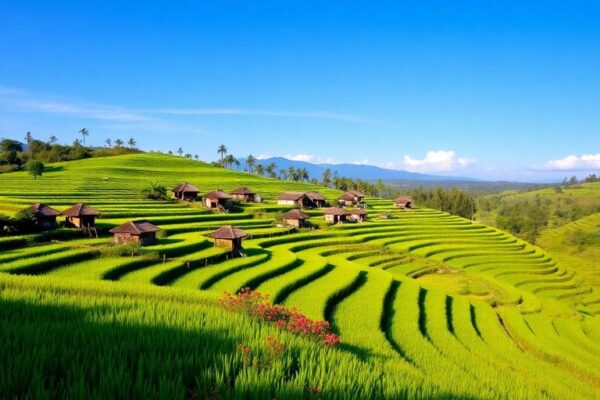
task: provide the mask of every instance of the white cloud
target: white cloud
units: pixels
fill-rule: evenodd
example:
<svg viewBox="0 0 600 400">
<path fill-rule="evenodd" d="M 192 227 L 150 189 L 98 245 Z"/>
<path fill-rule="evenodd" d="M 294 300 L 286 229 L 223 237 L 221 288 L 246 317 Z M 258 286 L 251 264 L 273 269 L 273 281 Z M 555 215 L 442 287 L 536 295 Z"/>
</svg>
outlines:
<svg viewBox="0 0 600 400">
<path fill-rule="evenodd" d="M 271 153 L 269 152 L 264 152 L 259 154 L 255 157 L 259 160 L 262 160 L 267 159 L 272 157 Z"/>
<path fill-rule="evenodd" d="M 457 158 L 455 151 L 437 150 L 438 151 L 432 150 L 428 151 L 423 159 L 414 158 L 409 155 L 405 155 L 402 164 L 392 163 L 388 163 L 388 167 L 395 168 L 399 167 L 412 172 L 451 172 L 475 163 L 475 160 L 471 158 Z"/>
<path fill-rule="evenodd" d="M 584 154 L 580 156 L 572 155 L 567 156 L 561 159 L 551 160 L 545 164 L 544 169 L 551 170 L 571 171 L 586 170 L 595 170 L 600 169 L 600 153 L 596 154 Z"/>
<path fill-rule="evenodd" d="M 329 163 L 334 163 L 335 161 L 334 159 L 327 157 L 321 157 L 311 154 L 302 153 L 300 154 L 287 154 L 283 156 L 284 158 L 295 161 L 300 161 L 318 164 Z"/>
<path fill-rule="evenodd" d="M 457 161 L 460 166 L 464 168 L 465 167 L 469 165 L 474 164 L 476 160 L 472 158 L 458 158 Z"/>
<path fill-rule="evenodd" d="M 114 121 L 128 122 L 149 121 L 151 118 L 141 113 L 116 106 L 90 103 L 59 98 L 55 96 L 34 94 L 23 90 L 0 87 L 0 104 L 7 108 L 23 112 L 38 112 L 43 113 L 67 115 L 78 118 Z"/>
</svg>

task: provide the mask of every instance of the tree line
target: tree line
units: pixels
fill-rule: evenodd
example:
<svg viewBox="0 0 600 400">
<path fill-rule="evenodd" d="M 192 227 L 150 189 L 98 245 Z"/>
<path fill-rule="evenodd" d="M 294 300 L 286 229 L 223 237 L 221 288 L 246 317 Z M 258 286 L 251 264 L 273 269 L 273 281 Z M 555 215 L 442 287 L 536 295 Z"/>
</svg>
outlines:
<svg viewBox="0 0 600 400">
<path fill-rule="evenodd" d="M 92 148 L 86 146 L 86 138 L 90 136 L 89 129 L 83 128 L 78 131 L 82 139 L 76 138 L 72 144 L 59 144 L 57 136 L 53 135 L 46 141 L 36 139 L 31 132 L 27 132 L 24 137 L 27 146 L 25 150 L 20 141 L 4 138 L 0 139 L 0 173 L 25 169 L 35 178 L 43 174 L 45 163 L 76 160 L 85 158 L 109 156 L 140 151 L 136 148 L 137 142 L 133 137 L 126 142 L 119 138 L 114 140 L 106 139 L 104 148 Z"/>
</svg>

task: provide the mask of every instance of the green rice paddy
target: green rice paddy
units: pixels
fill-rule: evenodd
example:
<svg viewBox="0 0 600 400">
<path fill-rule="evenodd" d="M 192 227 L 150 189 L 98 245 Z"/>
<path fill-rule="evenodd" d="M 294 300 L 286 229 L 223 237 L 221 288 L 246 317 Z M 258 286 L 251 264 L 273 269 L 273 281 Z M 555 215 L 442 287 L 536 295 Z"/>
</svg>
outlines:
<svg viewBox="0 0 600 400">
<path fill-rule="evenodd" d="M 333 202 L 341 193 L 306 183 L 278 181 L 225 170 L 179 157 L 154 154 L 137 154 L 56 164 L 37 181 L 20 172 L 0 175 L 0 212 L 10 213 L 40 201 L 60 210 L 81 201 L 103 212 L 97 223 L 102 237 L 90 239 L 76 231 L 60 229 L 51 233 L 0 238 L 0 352 L 3 368 L 0 374 L 0 398 L 348 398 L 585 399 L 600 398 L 600 283 L 595 269 L 579 270 L 575 265 L 494 228 L 430 209 L 396 210 L 388 199 L 367 199 L 368 222 L 327 227 L 318 209 L 308 213 L 319 229 L 291 232 L 273 222 L 287 208 L 276 204 L 276 195 L 287 190 L 317 190 Z M 310 317 L 331 321 L 343 344 L 330 349 L 221 309 L 216 300 L 221 295 L 248 286 L 271 295 L 272 301 L 294 307 Z M 265 204 L 243 204 L 243 212 L 222 214 L 210 212 L 199 205 L 143 200 L 138 193 L 153 180 L 170 187 L 187 180 L 203 192 L 249 186 L 263 197 Z M 167 235 L 134 257 L 113 255 L 107 230 L 129 220 L 144 218 L 159 226 Z M 245 366 L 235 346 L 241 343 L 257 349 L 271 335 L 287 345 L 283 357 L 264 370 Z M 243 242 L 248 257 L 231 259 L 205 236 L 221 225 L 237 225 L 251 236 Z M 379 218 L 386 211 L 392 218 Z"/>
</svg>

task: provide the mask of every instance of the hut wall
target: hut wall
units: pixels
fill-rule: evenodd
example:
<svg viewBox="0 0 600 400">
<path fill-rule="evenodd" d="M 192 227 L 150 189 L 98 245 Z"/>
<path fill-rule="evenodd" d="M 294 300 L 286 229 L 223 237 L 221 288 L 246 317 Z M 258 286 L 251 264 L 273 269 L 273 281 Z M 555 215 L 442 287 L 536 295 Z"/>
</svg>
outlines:
<svg viewBox="0 0 600 400">
<path fill-rule="evenodd" d="M 302 227 L 304 224 L 304 220 L 286 219 L 284 220 L 285 224 L 298 228 Z"/>
<path fill-rule="evenodd" d="M 56 224 L 56 217 L 38 217 L 37 220 L 37 224 L 40 228 L 45 229 L 51 229 L 55 228 Z"/>
<path fill-rule="evenodd" d="M 88 226 L 93 227 L 95 226 L 95 217 L 93 216 L 83 216 L 81 217 L 67 217 L 66 220 L 67 226 L 70 226 L 78 228 L 86 227 L 87 228 Z"/>
</svg>

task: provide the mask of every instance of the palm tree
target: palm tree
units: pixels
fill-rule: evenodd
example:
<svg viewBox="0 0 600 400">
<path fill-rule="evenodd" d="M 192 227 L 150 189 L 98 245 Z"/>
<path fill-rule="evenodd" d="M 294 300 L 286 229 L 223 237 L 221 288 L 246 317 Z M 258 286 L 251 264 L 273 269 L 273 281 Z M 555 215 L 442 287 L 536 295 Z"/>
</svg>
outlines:
<svg viewBox="0 0 600 400">
<path fill-rule="evenodd" d="M 277 165 L 273 162 L 272 162 L 265 167 L 265 171 L 266 171 L 270 178 L 276 178 L 277 176 Z"/>
<path fill-rule="evenodd" d="M 107 138 L 105 141 L 106 144 L 108 148 L 112 147 L 112 142 L 110 138 Z"/>
<path fill-rule="evenodd" d="M 177 151 L 178 155 L 181 156 L 184 154 L 184 149 L 183 151 L 182 147 L 179 147 Z"/>
<path fill-rule="evenodd" d="M 246 161 L 246 165 L 248 169 L 248 172 L 252 174 L 254 171 L 254 169 L 257 159 L 251 154 L 247 156 Z"/>
<path fill-rule="evenodd" d="M 119 139 L 118 139 L 116 140 L 115 141 L 116 147 L 120 148 L 121 147 L 122 147 L 124 143 L 123 140 Z"/>
<path fill-rule="evenodd" d="M 223 165 L 226 169 L 228 166 L 237 165 L 239 166 L 239 162 L 232 154 L 228 155 L 223 159 Z"/>
<path fill-rule="evenodd" d="M 289 166 L 287 170 L 287 175 L 289 180 L 297 180 L 296 177 L 297 175 L 296 170 L 293 166 Z"/>
<path fill-rule="evenodd" d="M 73 143 L 73 147 L 81 147 L 81 141 L 79 139 L 75 139 Z"/>
<path fill-rule="evenodd" d="M 31 132 L 28 131 L 25 136 L 25 138 L 24 138 L 28 146 L 29 157 L 32 158 L 32 148 L 31 143 L 33 140 L 33 138 Z"/>
<path fill-rule="evenodd" d="M 130 148 L 134 148 L 137 143 L 136 142 L 134 138 L 130 138 L 128 141 L 128 146 L 129 144 Z"/>
<path fill-rule="evenodd" d="M 228 150 L 226 146 L 222 144 L 223 145 L 220 145 L 217 151 L 220 154 L 221 158 L 221 164 L 225 163 L 224 162 L 224 158 L 225 156 L 228 152 Z"/>
<path fill-rule="evenodd" d="M 264 166 L 262 164 L 258 164 L 255 169 L 254 171 L 256 175 L 263 176 L 264 174 Z"/>
<path fill-rule="evenodd" d="M 83 128 L 79 130 L 80 135 L 81 134 L 83 141 L 83 146 L 87 145 L 85 143 L 85 141 L 87 136 L 89 136 L 89 131 L 85 128 Z"/>
<path fill-rule="evenodd" d="M 57 143 L 58 140 L 56 136 L 55 135 L 51 135 L 53 136 L 50 136 L 49 140 L 49 144 L 52 145 L 56 143 Z"/>
</svg>

